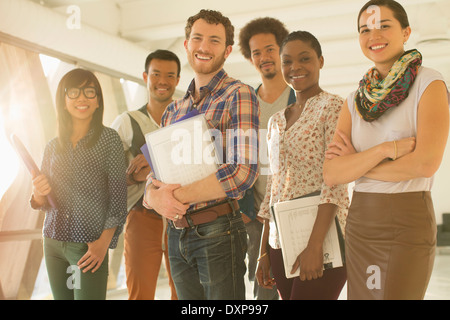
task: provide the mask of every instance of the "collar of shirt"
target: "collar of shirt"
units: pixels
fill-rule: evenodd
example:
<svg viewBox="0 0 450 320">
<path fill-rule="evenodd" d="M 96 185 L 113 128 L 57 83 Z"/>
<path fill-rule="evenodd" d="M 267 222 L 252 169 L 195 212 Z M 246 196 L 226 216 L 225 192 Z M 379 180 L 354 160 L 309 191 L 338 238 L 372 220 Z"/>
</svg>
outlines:
<svg viewBox="0 0 450 320">
<path fill-rule="evenodd" d="M 205 113 L 211 105 L 211 101 L 215 100 L 211 96 L 215 94 L 219 95 L 226 92 L 222 92 L 224 86 L 228 83 L 227 79 L 230 79 L 224 69 L 221 69 L 211 80 L 207 85 L 200 88 L 201 98 L 195 101 L 194 97 L 195 89 L 195 79 L 192 80 L 183 98 L 172 102 L 167 108 L 161 120 L 161 127 L 163 127 L 178 120 L 189 112 L 194 108 L 197 109 L 201 113 Z M 209 93 L 211 97 L 207 97 Z"/>
<path fill-rule="evenodd" d="M 202 87 L 199 89 L 200 93 L 200 98 L 196 102 L 194 98 L 195 96 L 195 81 L 194 79 L 192 80 L 184 97 L 184 99 L 192 98 L 195 104 L 202 100 L 205 95 L 209 93 L 211 93 L 221 88 L 221 85 L 224 79 L 226 79 L 228 76 L 224 69 L 221 69 L 211 80 L 207 85 Z"/>
</svg>

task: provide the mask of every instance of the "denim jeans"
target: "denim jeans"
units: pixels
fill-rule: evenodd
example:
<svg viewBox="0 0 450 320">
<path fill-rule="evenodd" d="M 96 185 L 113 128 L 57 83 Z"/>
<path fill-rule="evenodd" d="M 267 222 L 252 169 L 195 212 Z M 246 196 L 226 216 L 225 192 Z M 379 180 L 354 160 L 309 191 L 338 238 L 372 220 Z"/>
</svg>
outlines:
<svg viewBox="0 0 450 320">
<path fill-rule="evenodd" d="M 192 228 L 176 229 L 172 226 L 168 226 L 169 257 L 172 276 L 179 300 L 245 300 L 245 292 L 244 276 L 246 271 L 245 258 L 247 247 L 247 233 L 240 212 L 238 211 L 220 217 L 212 222 L 199 225 Z"/>
</svg>

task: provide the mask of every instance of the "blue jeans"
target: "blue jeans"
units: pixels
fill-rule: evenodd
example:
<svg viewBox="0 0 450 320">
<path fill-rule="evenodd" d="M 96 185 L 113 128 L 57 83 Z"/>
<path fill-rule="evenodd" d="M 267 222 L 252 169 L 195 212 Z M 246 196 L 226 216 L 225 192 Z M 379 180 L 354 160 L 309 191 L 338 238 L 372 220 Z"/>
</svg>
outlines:
<svg viewBox="0 0 450 320">
<path fill-rule="evenodd" d="M 247 232 L 240 213 L 240 211 L 219 217 L 212 222 L 199 225 L 192 228 L 176 229 L 172 225 L 168 227 L 169 256 L 171 272 L 179 300 L 245 300 L 245 291 L 244 276 L 246 271 L 245 258 L 247 247 Z"/>
</svg>

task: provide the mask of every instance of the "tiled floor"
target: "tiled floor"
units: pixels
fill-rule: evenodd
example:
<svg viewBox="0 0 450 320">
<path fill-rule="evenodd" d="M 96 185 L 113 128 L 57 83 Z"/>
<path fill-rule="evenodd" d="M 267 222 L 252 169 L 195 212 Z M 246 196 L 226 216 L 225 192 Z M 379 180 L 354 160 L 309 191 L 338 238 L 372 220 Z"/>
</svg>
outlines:
<svg viewBox="0 0 450 320">
<path fill-rule="evenodd" d="M 438 248 L 433 271 L 425 298 L 427 300 L 450 300 L 450 248 Z M 167 278 L 160 277 L 156 293 L 156 299 L 165 300 L 170 299 L 170 290 L 167 282 Z M 108 293 L 108 299 L 114 300 L 127 299 L 127 293 L 126 288 Z M 247 299 L 253 299 L 251 291 L 252 291 L 252 287 L 247 281 Z M 346 298 L 346 288 L 345 286 L 339 299 L 344 301 Z"/>
</svg>

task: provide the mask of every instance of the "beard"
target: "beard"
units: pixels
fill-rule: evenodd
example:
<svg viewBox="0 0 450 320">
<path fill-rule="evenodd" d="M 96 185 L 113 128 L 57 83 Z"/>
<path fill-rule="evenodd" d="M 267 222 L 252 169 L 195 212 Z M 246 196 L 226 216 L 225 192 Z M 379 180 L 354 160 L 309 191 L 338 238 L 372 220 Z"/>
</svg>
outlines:
<svg viewBox="0 0 450 320">
<path fill-rule="evenodd" d="M 274 71 L 270 72 L 262 73 L 263 77 L 269 80 L 273 79 L 276 75 L 277 74 L 276 71 Z"/>
<path fill-rule="evenodd" d="M 277 71 L 275 67 L 275 62 L 264 62 L 260 67 L 259 65 L 259 70 L 263 78 L 270 80 L 274 78 L 277 74 Z M 272 67 L 268 69 L 263 67 L 263 66 L 268 63 L 272 63 Z"/>
<path fill-rule="evenodd" d="M 188 55 L 189 63 L 194 71 L 199 74 L 210 74 L 215 73 L 221 70 L 226 60 L 225 55 L 225 51 L 217 56 L 207 54 L 205 55 L 212 56 L 212 59 L 209 61 L 202 62 L 197 59 L 195 55 L 197 54 L 204 54 L 200 52 L 195 52 Z"/>
</svg>

